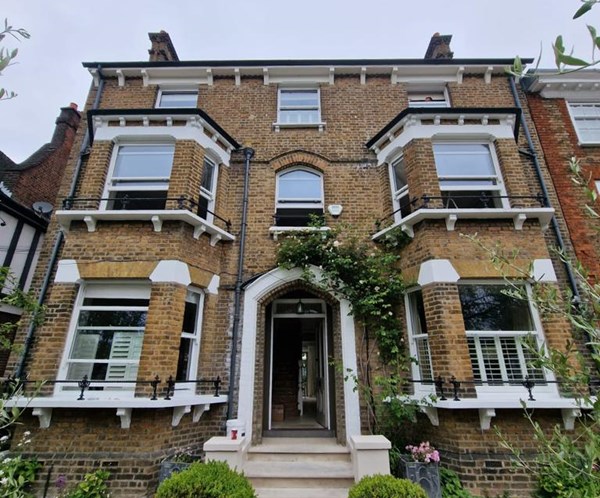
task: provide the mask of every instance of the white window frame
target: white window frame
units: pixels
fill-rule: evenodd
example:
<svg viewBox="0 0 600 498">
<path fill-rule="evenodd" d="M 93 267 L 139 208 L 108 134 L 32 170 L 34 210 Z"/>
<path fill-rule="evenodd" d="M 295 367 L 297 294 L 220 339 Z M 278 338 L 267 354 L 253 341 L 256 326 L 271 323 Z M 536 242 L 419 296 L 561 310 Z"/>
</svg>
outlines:
<svg viewBox="0 0 600 498">
<path fill-rule="evenodd" d="M 595 180 L 595 187 L 598 194 L 600 195 L 600 180 Z"/>
<path fill-rule="evenodd" d="M 480 395 L 490 394 L 495 396 L 499 393 L 510 394 L 513 400 L 515 395 L 521 396 L 522 400 L 527 398 L 525 389 L 520 383 L 510 384 L 506 370 L 506 362 L 501 353 L 500 338 L 510 338 L 529 337 L 535 340 L 538 350 L 545 351 L 545 339 L 541 319 L 532 299 L 531 285 L 524 281 L 515 281 L 514 284 L 525 288 L 528 296 L 528 305 L 533 325 L 534 331 L 507 331 L 501 330 L 495 331 L 465 330 L 466 339 L 473 338 L 481 377 L 481 381 L 487 381 L 487 377 L 479 338 L 494 338 L 499 363 L 503 378 L 504 385 L 498 381 L 498 385 L 491 385 L 484 383 L 476 386 L 476 392 Z M 544 368 L 541 370 L 546 382 L 545 384 L 536 383 L 533 390 L 534 396 L 558 396 L 556 385 L 552 383 L 555 379 L 551 371 Z M 503 286 L 510 290 L 510 284 L 501 279 L 487 280 L 466 279 L 458 281 L 457 286 Z M 523 353 L 523 347 L 516 338 L 520 366 L 524 366 L 526 361 Z M 461 315 L 463 315 L 461 302 Z"/>
<path fill-rule="evenodd" d="M 207 207 L 207 215 L 205 219 L 211 224 L 214 220 L 214 214 L 216 202 L 216 197 L 219 172 L 219 163 L 211 158 L 206 156 L 205 155 L 203 163 L 203 169 L 201 179 L 201 183 L 204 176 L 204 168 L 207 162 L 213 166 L 213 173 L 211 190 L 207 189 L 200 184 L 200 196 L 208 201 Z"/>
<path fill-rule="evenodd" d="M 71 356 L 77 334 L 80 312 L 88 310 L 123 311 L 144 311 L 148 314 L 149 306 L 83 306 L 85 297 L 96 297 L 140 299 L 150 300 L 151 288 L 150 282 L 130 281 L 114 281 L 108 282 L 88 281 L 81 284 L 75 301 L 58 375 L 58 380 L 68 380 L 74 382 L 69 384 L 59 383 L 55 385 L 55 395 L 73 396 L 77 389 L 77 382 L 82 379 L 67 379 L 70 364 L 85 364 L 106 363 L 110 364 L 111 360 L 99 360 L 95 359 L 83 360 L 72 360 Z M 124 387 L 91 379 L 92 387 L 104 387 L 103 390 L 86 391 L 85 399 L 128 398 L 133 397 L 135 392 L 135 382 L 138 378 L 136 373 L 136 378 L 123 381 Z M 118 363 L 139 366 L 145 333 L 144 326 L 140 347 L 140 357 L 136 360 L 119 360 Z"/>
<path fill-rule="evenodd" d="M 194 325 L 195 329 L 194 332 L 188 332 L 181 330 L 180 339 L 191 339 L 190 359 L 188 367 L 188 371 L 187 380 L 194 381 L 198 379 L 198 370 L 204 311 L 205 293 L 200 289 L 193 287 L 189 287 L 186 296 L 186 302 L 193 302 L 194 296 L 197 296 L 197 313 Z M 177 391 L 185 391 L 195 393 L 197 386 L 193 383 L 181 383 L 176 386 Z"/>
<path fill-rule="evenodd" d="M 471 191 L 476 192 L 489 191 L 496 195 L 501 196 L 496 205 L 487 209 L 510 209 L 510 201 L 506 198 L 507 194 L 494 144 L 492 141 L 484 140 L 435 140 L 432 145 L 434 153 L 434 159 L 441 193 L 456 191 Z M 435 161 L 435 145 L 451 145 L 455 146 L 466 145 L 483 145 L 487 146 L 494 169 L 495 175 L 491 176 L 483 175 L 456 175 L 440 176 L 437 170 L 437 161 Z M 492 179 L 497 183 L 493 186 L 469 185 L 469 181 L 483 180 L 484 179 Z M 444 180 L 463 180 L 467 184 L 448 187 L 442 187 L 441 182 Z M 479 208 L 464 208 L 475 211 Z M 456 208 L 452 205 L 446 207 L 450 209 Z M 493 198 L 491 202 L 497 202 Z"/>
<path fill-rule="evenodd" d="M 583 140 L 578 124 L 578 121 L 598 121 L 600 127 L 600 102 L 586 102 L 568 101 L 567 104 L 568 111 L 580 145 L 600 145 L 600 131 L 596 140 Z M 573 109 L 577 107 L 592 107 L 597 109 L 598 115 L 597 117 L 587 117 L 577 116 L 577 112 Z"/>
<path fill-rule="evenodd" d="M 275 201 L 275 214 L 280 209 L 319 209 L 324 210 L 324 183 L 323 174 L 317 170 L 306 166 L 295 166 L 284 170 L 277 173 L 276 178 Z M 305 171 L 319 177 L 320 181 L 320 199 L 315 199 L 314 202 L 308 201 L 303 201 L 299 198 L 293 199 L 295 198 L 280 200 L 279 189 L 280 178 L 295 171 Z"/>
<path fill-rule="evenodd" d="M 171 174 L 174 160 L 175 148 L 175 143 L 167 141 L 147 142 L 139 142 L 118 142 L 114 145 L 110 161 L 109 167 L 102 197 L 103 199 L 100 204 L 100 210 L 104 211 L 109 210 L 108 206 L 113 201 L 110 197 L 113 192 L 124 191 L 128 192 L 145 191 L 164 191 L 168 197 L 170 179 L 170 175 L 167 177 L 129 177 L 125 179 L 131 178 L 141 182 L 146 181 L 156 182 L 158 185 L 149 185 L 136 187 L 134 186 L 120 186 L 112 184 L 117 161 L 120 152 L 124 147 L 149 146 L 169 146 L 173 148 L 173 157 L 170 174 Z"/>
<path fill-rule="evenodd" d="M 451 106 L 447 87 L 431 89 L 430 90 L 417 88 L 407 90 L 408 103 L 408 107 L 413 108 L 446 108 Z M 428 97 L 435 97 L 440 95 L 442 99 L 428 101 L 424 100 Z"/>
<path fill-rule="evenodd" d="M 400 154 L 388 162 L 389 167 L 388 170 L 390 181 L 395 222 L 400 222 L 403 218 L 401 210 L 401 204 L 404 198 L 408 198 L 409 205 L 412 213 L 412 208 L 410 205 L 410 195 L 408 183 L 403 187 L 399 189 L 396 188 L 396 178 L 394 166 L 401 160 L 405 165 L 404 155 Z M 406 175 L 406 169 L 404 168 L 404 172 Z"/>
<path fill-rule="evenodd" d="M 197 88 L 167 88 L 160 87 L 158 91 L 157 98 L 155 104 L 155 108 L 165 109 L 174 108 L 170 106 L 162 106 L 162 98 L 164 94 L 176 94 L 195 95 L 197 101 L 192 105 L 176 107 L 179 108 L 197 108 L 198 106 L 197 102 L 199 93 Z"/>
<path fill-rule="evenodd" d="M 282 87 L 278 89 L 277 114 L 277 125 L 283 127 L 287 126 L 292 127 L 296 126 L 303 127 L 317 126 L 322 125 L 321 100 L 320 87 Z M 312 92 L 316 93 L 318 106 L 283 106 L 282 101 L 282 93 L 292 93 L 295 92 Z M 317 119 L 315 122 L 309 121 L 301 121 L 296 123 L 284 121 L 282 119 L 282 111 L 293 111 L 296 110 L 317 110 Z"/>
<path fill-rule="evenodd" d="M 418 292 L 422 292 L 422 288 L 412 288 L 406 292 L 404 297 L 405 307 L 406 325 L 408 334 L 410 355 L 417 360 L 419 364 L 412 363 L 411 367 L 413 379 L 423 381 L 432 381 L 425 383 L 414 383 L 413 385 L 415 394 L 424 393 L 435 393 L 435 386 L 432 382 L 435 380 L 427 329 L 424 334 L 421 330 L 417 333 L 417 323 L 413 306 L 411 299 L 412 295 Z M 421 356 L 420 351 L 427 355 L 430 369 L 430 372 L 424 372 L 426 365 L 422 364 L 420 360 Z"/>
</svg>

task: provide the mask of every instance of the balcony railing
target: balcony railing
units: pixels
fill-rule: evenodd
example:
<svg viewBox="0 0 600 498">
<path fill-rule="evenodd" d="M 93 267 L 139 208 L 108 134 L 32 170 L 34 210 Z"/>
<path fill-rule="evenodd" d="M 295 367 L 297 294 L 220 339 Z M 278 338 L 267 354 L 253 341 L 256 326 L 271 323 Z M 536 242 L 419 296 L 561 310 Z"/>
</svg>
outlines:
<svg viewBox="0 0 600 498">
<path fill-rule="evenodd" d="M 381 219 L 375 221 L 375 233 L 372 239 L 377 239 L 388 231 L 398 226 L 412 237 L 414 233 L 413 226 L 426 219 L 445 219 L 448 230 L 454 230 L 454 225 L 458 219 L 512 219 L 517 230 L 521 229 L 526 219 L 538 219 L 543 229 L 547 227 L 554 213 L 554 209 L 550 207 L 546 198 L 541 193 L 534 196 L 516 196 L 492 195 L 487 191 L 475 192 L 471 195 L 465 195 L 463 191 L 458 195 L 453 195 L 452 191 L 448 191 L 444 196 L 433 196 L 425 194 L 420 197 L 415 197 Z"/>
<path fill-rule="evenodd" d="M 56 211 L 56 216 L 59 223 L 64 229 L 69 230 L 72 221 L 84 221 L 91 233 L 96 230 L 97 221 L 151 221 L 156 232 L 160 232 L 164 221 L 184 221 L 194 227 L 194 238 L 199 238 L 202 233 L 207 232 L 211 237 L 211 245 L 215 245 L 219 240 L 230 241 L 236 239 L 231 233 L 231 221 L 208 209 L 197 200 L 185 196 L 175 197 L 156 197 L 132 196 L 126 194 L 119 198 L 71 197 L 63 199 L 62 210 Z"/>
</svg>

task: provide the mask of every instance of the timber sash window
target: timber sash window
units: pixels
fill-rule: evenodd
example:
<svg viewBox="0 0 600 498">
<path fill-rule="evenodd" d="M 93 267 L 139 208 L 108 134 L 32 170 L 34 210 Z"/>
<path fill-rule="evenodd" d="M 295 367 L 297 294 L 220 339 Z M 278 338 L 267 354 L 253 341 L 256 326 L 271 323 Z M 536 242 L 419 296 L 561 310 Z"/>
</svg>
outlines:
<svg viewBox="0 0 600 498">
<path fill-rule="evenodd" d="M 568 105 L 571 117 L 580 142 L 583 144 L 600 144 L 600 103 L 569 103 Z"/>
<path fill-rule="evenodd" d="M 426 321 L 422 292 L 421 290 L 416 290 L 406 294 L 407 320 L 407 326 L 409 333 L 411 356 L 417 359 L 418 365 L 413 370 L 413 374 L 418 373 L 417 380 L 429 382 L 433 381 L 433 373 Z M 415 388 L 424 386 L 416 384 Z"/>
<path fill-rule="evenodd" d="M 113 381 L 132 382 L 136 381 L 144 334 L 150 295 L 150 286 L 143 284 L 83 284 L 74 313 L 75 321 L 66 367 L 66 380 L 80 381 L 85 375 L 93 382 L 89 390 L 111 390 L 127 388 L 133 390 L 133 385 L 102 383 L 102 381 Z"/>
<path fill-rule="evenodd" d="M 210 222 L 212 222 L 214 215 L 215 202 L 218 171 L 218 166 L 213 161 L 208 158 L 204 158 L 203 171 L 201 182 L 199 202 L 198 215 Z"/>
<path fill-rule="evenodd" d="M 390 173 L 392 180 L 392 184 L 394 208 L 396 222 L 407 216 L 411 213 L 411 208 L 409 192 L 404 164 L 404 157 L 401 156 L 390 163 Z"/>
<path fill-rule="evenodd" d="M 118 145 L 110 169 L 106 186 L 106 196 L 105 209 L 110 210 L 161 210 L 165 208 L 174 153 L 174 144 L 132 144 L 130 145 Z"/>
<path fill-rule="evenodd" d="M 320 100 L 320 93 L 318 88 L 313 89 L 279 89 L 278 112 L 278 123 L 282 125 L 311 125 L 321 123 Z"/>
<path fill-rule="evenodd" d="M 444 207 L 450 209 L 455 208 L 474 209 L 507 207 L 506 200 L 502 198 L 505 194 L 501 177 L 493 149 L 490 144 L 482 143 L 450 142 L 446 143 L 434 143 L 433 148 L 436 165 Z"/>
<path fill-rule="evenodd" d="M 449 107 L 449 103 L 446 91 L 442 89 L 440 90 L 427 92 L 423 91 L 409 91 L 408 94 L 409 107 L 417 107 L 424 108 Z"/>
<path fill-rule="evenodd" d="M 158 108 L 197 108 L 198 93 L 197 90 L 160 90 L 159 93 L 156 106 Z"/>
<path fill-rule="evenodd" d="M 176 377 L 177 382 L 183 381 L 196 380 L 197 376 L 199 350 L 202 325 L 204 294 L 199 291 L 188 291 L 186 298 L 180 343 Z M 195 390 L 195 384 L 191 383 L 182 383 L 177 389 Z"/>
<path fill-rule="evenodd" d="M 546 381 L 542 370 L 531 365 L 536 355 L 533 350 L 540 348 L 539 333 L 536 314 L 529 301 L 505 293 L 513 288 L 509 285 L 481 283 L 459 284 L 459 293 L 474 379 L 488 385 L 520 384 L 527 376 L 538 384 Z M 523 285 L 522 291 L 529 290 Z"/>
<path fill-rule="evenodd" d="M 312 170 L 304 168 L 296 168 L 279 173 L 277 177 L 276 223 L 277 226 L 295 227 L 308 225 L 312 215 L 323 216 L 323 194 L 322 175 Z"/>
</svg>

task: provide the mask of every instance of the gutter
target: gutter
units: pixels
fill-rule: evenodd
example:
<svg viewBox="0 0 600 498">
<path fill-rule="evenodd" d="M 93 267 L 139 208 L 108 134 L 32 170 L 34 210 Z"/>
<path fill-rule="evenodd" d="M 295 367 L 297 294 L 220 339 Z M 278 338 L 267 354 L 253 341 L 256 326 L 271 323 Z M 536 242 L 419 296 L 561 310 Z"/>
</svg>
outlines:
<svg viewBox="0 0 600 498">
<path fill-rule="evenodd" d="M 51 254 L 37 301 L 38 306 L 42 306 L 45 300 L 46 296 L 58 257 L 64 238 L 63 232 L 59 230 L 51 252 Z M 35 322 L 31 322 L 28 328 L 23 350 L 15 371 L 15 377 L 20 380 L 24 375 L 27 358 L 34 341 L 36 326 Z M 70 187 L 68 197 L 74 196 L 81 172 L 83 159 L 88 154 L 88 150 L 90 143 L 90 135 L 87 129 L 80 148 L 77 162 Z M 104 81 L 101 70 L 102 68 L 99 63 L 96 68 L 100 79 L 92 109 L 97 109 L 100 101 L 104 86 Z"/>
<path fill-rule="evenodd" d="M 541 187 L 544 198 L 549 208 L 549 195 L 547 187 L 543 177 L 540 164 L 533 143 L 530 132 L 523 113 L 521 112 L 519 117 L 521 124 L 529 149 L 526 155 L 533 160 L 534 167 L 538 181 Z M 574 303 L 579 303 L 581 299 L 575 276 L 570 265 L 565 260 L 564 265 L 569 283 L 572 293 Z M 560 251 L 565 251 L 565 245 L 557 221 L 556 216 L 553 216 L 551 221 L 552 227 L 555 233 L 558 246 Z M 516 107 L 522 110 L 521 102 L 518 95 L 514 77 L 510 75 L 509 83 L 514 102 Z"/>
<path fill-rule="evenodd" d="M 232 346 L 228 393 L 227 420 L 233 419 L 232 415 L 234 410 L 233 399 L 235 383 L 237 356 L 237 344 L 238 340 L 241 310 L 241 298 L 243 283 L 243 269 L 245 250 L 249 188 L 250 162 L 256 152 L 251 147 L 245 147 L 242 151 L 245 158 L 242 215 L 240 234 L 239 238 L 240 244 L 238 258 L 238 269 L 235 287 L 234 302 L 234 312 L 232 332 Z"/>
</svg>

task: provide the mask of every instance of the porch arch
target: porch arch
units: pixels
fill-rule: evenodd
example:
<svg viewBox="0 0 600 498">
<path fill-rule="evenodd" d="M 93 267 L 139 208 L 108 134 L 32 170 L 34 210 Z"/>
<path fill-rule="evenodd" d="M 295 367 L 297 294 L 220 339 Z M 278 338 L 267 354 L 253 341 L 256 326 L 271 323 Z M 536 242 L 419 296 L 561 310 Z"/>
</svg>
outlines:
<svg viewBox="0 0 600 498">
<path fill-rule="evenodd" d="M 281 268 L 275 268 L 256 279 L 246 287 L 244 297 L 242 338 L 240 360 L 240 378 L 238 396 L 238 418 L 246 422 L 247 436 L 252 437 L 254 414 L 254 403 L 257 359 L 256 354 L 256 346 L 258 331 L 258 312 L 264 298 L 279 288 L 293 282 L 302 280 L 302 270 L 298 268 L 288 270 Z M 354 320 L 350 313 L 350 304 L 346 299 L 336 299 L 340 307 L 342 363 L 344 372 L 350 372 L 357 373 Z M 347 441 L 351 436 L 360 435 L 360 411 L 358 393 L 354 388 L 354 380 L 346 376 L 343 386 L 344 399 L 345 431 Z M 314 266 L 309 269 L 317 281 L 321 276 L 321 271 Z"/>
</svg>

